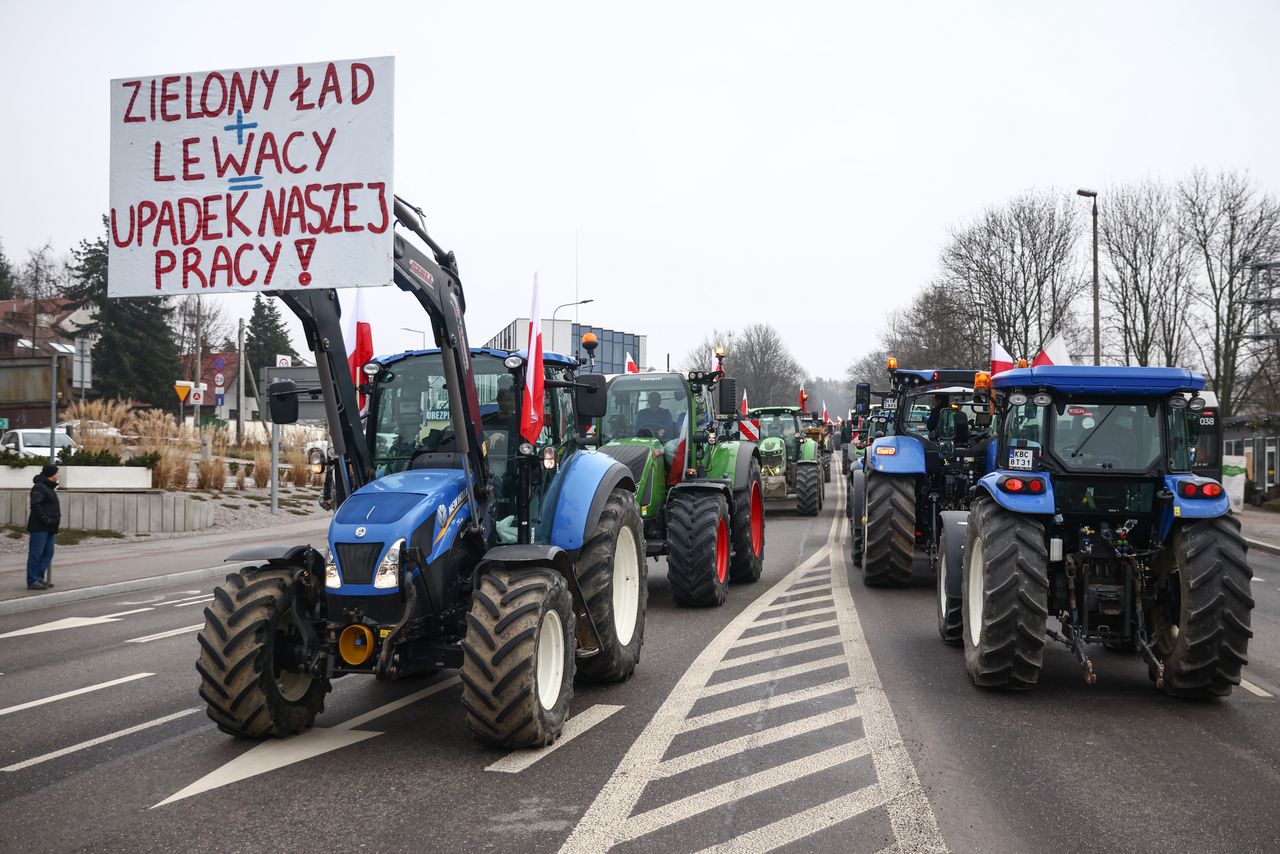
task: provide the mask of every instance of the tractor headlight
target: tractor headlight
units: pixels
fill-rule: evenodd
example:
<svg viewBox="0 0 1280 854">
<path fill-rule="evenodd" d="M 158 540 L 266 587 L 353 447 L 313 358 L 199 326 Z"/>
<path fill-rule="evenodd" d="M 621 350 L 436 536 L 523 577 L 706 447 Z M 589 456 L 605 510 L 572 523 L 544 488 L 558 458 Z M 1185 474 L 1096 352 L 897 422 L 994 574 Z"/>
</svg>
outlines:
<svg viewBox="0 0 1280 854">
<path fill-rule="evenodd" d="M 385 589 L 398 588 L 400 583 L 399 578 L 402 565 L 402 555 L 405 545 L 405 539 L 402 538 L 394 542 L 379 566 L 373 582 L 375 588 Z"/>
<path fill-rule="evenodd" d="M 325 584 L 326 588 L 341 588 L 341 580 L 330 549 L 326 549 L 325 554 Z"/>
</svg>

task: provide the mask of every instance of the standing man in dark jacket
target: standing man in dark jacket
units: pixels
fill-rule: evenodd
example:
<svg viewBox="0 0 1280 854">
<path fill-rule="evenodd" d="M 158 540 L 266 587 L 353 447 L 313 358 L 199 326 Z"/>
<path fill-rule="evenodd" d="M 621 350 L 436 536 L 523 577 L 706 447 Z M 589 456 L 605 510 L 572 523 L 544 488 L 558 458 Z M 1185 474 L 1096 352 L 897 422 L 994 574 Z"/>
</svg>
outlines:
<svg viewBox="0 0 1280 854">
<path fill-rule="evenodd" d="M 58 466 L 48 462 L 33 480 L 30 501 L 30 513 L 27 527 L 29 535 L 29 548 L 27 568 L 27 585 L 29 590 L 45 590 L 55 585 L 45 580 L 53 558 L 55 537 L 60 525 L 60 504 L 56 491 L 58 484 Z"/>
</svg>

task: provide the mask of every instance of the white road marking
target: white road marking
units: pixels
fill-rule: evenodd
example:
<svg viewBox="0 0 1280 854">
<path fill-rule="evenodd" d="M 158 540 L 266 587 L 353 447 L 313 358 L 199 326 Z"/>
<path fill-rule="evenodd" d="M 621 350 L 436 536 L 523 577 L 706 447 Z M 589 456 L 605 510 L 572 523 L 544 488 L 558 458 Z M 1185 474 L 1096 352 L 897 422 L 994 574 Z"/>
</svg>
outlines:
<svg viewBox="0 0 1280 854">
<path fill-rule="evenodd" d="M 745 735 L 663 761 L 655 768 L 655 777 L 659 778 L 672 776 L 715 761 L 753 749 L 854 719 L 860 715 L 860 710 L 853 706 L 848 706 Z"/>
<path fill-rule="evenodd" d="M 214 601 L 212 596 L 211 596 L 207 598 L 196 599 L 195 601 L 188 601 L 174 604 L 174 607 L 183 607 L 193 605 L 199 605 Z"/>
<path fill-rule="evenodd" d="M 775 640 L 814 630 L 830 628 L 837 626 L 837 622 L 834 618 L 828 620 L 797 625 L 791 627 L 757 635 L 750 635 L 740 638 L 738 649 L 743 650 L 750 650 L 752 643 Z"/>
<path fill-rule="evenodd" d="M 152 806 L 152 809 L 208 791 L 256 776 L 376 737 L 381 732 L 357 731 L 356 727 L 459 684 L 458 676 L 453 676 L 330 728 L 314 727 L 299 735 L 283 739 L 274 739 L 260 743 L 171 796 Z"/>
<path fill-rule="evenodd" d="M 762 673 L 710 684 L 701 692 L 703 697 L 715 696 L 744 687 L 768 682 L 779 681 L 786 678 L 845 663 L 843 655 L 836 655 Z"/>
<path fill-rule="evenodd" d="M 835 747 L 720 784 L 711 788 L 632 816 L 624 824 L 621 841 L 628 841 L 690 817 L 781 785 L 792 783 L 801 778 L 854 760 L 869 753 L 868 745 L 860 739 L 854 742 Z"/>
<path fill-rule="evenodd" d="M 1261 583 L 1266 582 L 1264 578 L 1257 576 L 1255 576 L 1250 580 L 1254 583 Z"/>
<path fill-rule="evenodd" d="M 54 695 L 49 697 L 1 709 L 0 716 L 6 715 L 80 695 L 100 690 L 155 675 L 149 672 L 143 672 Z"/>
<path fill-rule="evenodd" d="M 1272 698 L 1274 695 L 1249 681 L 1242 678 L 1240 682 L 1240 686 L 1254 695 L 1265 698 Z"/>
<path fill-rule="evenodd" d="M 681 728 L 680 732 L 688 732 L 744 716 L 762 714 L 771 710 L 799 703 L 851 689 L 854 685 L 850 679 L 844 678 L 827 682 L 817 686 L 765 697 L 727 708 L 687 718 Z"/>
<path fill-rule="evenodd" d="M 68 629 L 106 624 L 120 621 L 125 616 L 152 610 L 150 606 L 111 614 L 92 617 L 69 617 L 22 629 L 11 631 L 0 635 L 0 639 L 38 634 Z"/>
<path fill-rule="evenodd" d="M 515 750 L 486 767 L 486 771 L 505 773 L 519 773 L 623 708 L 619 705 L 597 704 L 586 709 L 565 722 L 561 736 L 549 746 L 536 750 Z"/>
<path fill-rule="evenodd" d="M 779 616 L 760 619 L 753 622 L 748 628 L 786 622 L 803 618 L 836 613 L 834 607 L 821 609 L 787 613 Z M 741 640 L 749 640 L 751 636 L 747 636 Z"/>
<path fill-rule="evenodd" d="M 159 607 L 169 603 L 168 601 L 164 601 L 167 594 L 157 594 L 140 600 L 123 600 L 118 604 L 127 605 L 150 605 L 154 607 Z M 197 594 L 206 595 L 195 589 L 191 589 L 183 591 L 176 591 L 172 594 L 167 595 L 186 594 Z M 181 599 L 169 600 L 171 601 L 181 601 Z"/>
<path fill-rule="evenodd" d="M 177 636 L 195 631 L 204 627 L 204 623 L 183 627 L 127 640 L 128 643 L 145 643 Z"/>
<path fill-rule="evenodd" d="M 727 842 L 703 849 L 699 854 L 730 852 L 734 854 L 753 854 L 771 851 L 804 838 L 825 828 L 883 805 L 888 799 L 882 786 L 877 783 L 742 834 Z M 888 850 L 900 851 L 902 847 L 895 845 Z"/>
<path fill-rule="evenodd" d="M 773 648 L 757 653 L 731 657 L 724 660 L 724 667 L 734 667 L 760 661 L 764 661 L 786 655 L 794 654 L 814 649 L 836 645 L 840 644 L 840 637 L 833 635 L 814 640 Z"/>
<path fill-rule="evenodd" d="M 120 738 L 199 712 L 201 708 L 191 708 L 98 737 L 1 768 L 2 772 L 14 772 L 46 762 Z"/>
</svg>

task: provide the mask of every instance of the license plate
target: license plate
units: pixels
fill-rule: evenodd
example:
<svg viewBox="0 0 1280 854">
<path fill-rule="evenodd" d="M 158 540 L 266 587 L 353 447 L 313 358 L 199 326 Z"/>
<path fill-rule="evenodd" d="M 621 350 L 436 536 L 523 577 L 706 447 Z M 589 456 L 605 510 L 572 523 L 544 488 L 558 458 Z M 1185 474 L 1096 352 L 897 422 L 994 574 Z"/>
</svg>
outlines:
<svg viewBox="0 0 1280 854">
<path fill-rule="evenodd" d="M 1031 470 L 1034 465 L 1034 452 L 1030 449 L 1011 449 L 1008 462 L 1008 468 L 1013 469 Z"/>
</svg>

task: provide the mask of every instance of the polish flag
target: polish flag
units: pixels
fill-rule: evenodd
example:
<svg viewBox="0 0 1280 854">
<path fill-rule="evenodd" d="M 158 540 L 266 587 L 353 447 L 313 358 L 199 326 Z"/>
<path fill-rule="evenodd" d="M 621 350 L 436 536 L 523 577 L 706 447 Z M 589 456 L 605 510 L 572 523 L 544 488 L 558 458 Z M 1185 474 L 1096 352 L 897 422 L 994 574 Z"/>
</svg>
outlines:
<svg viewBox="0 0 1280 854">
<path fill-rule="evenodd" d="M 749 410 L 747 393 L 744 387 L 742 398 L 740 411 L 741 415 L 745 416 L 749 414 Z"/>
<path fill-rule="evenodd" d="M 825 400 L 823 400 L 821 414 L 821 419 L 823 424 L 830 423 L 830 419 L 828 414 L 828 410 L 826 405 Z"/>
<path fill-rule="evenodd" d="M 625 373 L 632 374 L 638 374 L 639 372 L 638 366 L 630 353 L 629 352 L 625 354 Z"/>
<path fill-rule="evenodd" d="M 349 369 L 353 384 L 358 386 L 365 381 L 363 366 L 373 359 L 374 352 L 372 342 L 371 327 L 364 303 L 363 289 L 356 288 L 350 310 L 343 316 L 343 338 L 347 349 Z M 361 412 L 365 411 L 367 402 L 365 394 L 358 394 L 358 405 Z"/>
<path fill-rule="evenodd" d="M 799 406 L 802 413 L 807 412 L 807 404 L 808 396 L 804 389 L 803 382 L 800 386 L 799 397 Z"/>
<path fill-rule="evenodd" d="M 1036 367 L 1048 365 L 1069 365 L 1073 364 L 1064 340 L 1061 334 L 1056 334 L 1046 343 L 1032 362 L 1032 367 Z"/>
<path fill-rule="evenodd" d="M 527 361 L 522 410 L 524 414 L 521 423 L 520 435 L 525 441 L 536 445 L 544 424 L 544 383 L 543 346 L 540 316 L 540 304 L 537 274 L 535 273 L 530 325 L 527 349 Z"/>
<path fill-rule="evenodd" d="M 994 335 L 991 340 L 991 368 L 990 373 L 993 375 L 1004 371 L 1013 369 L 1016 365 L 1015 361 L 998 341 Z"/>
</svg>

